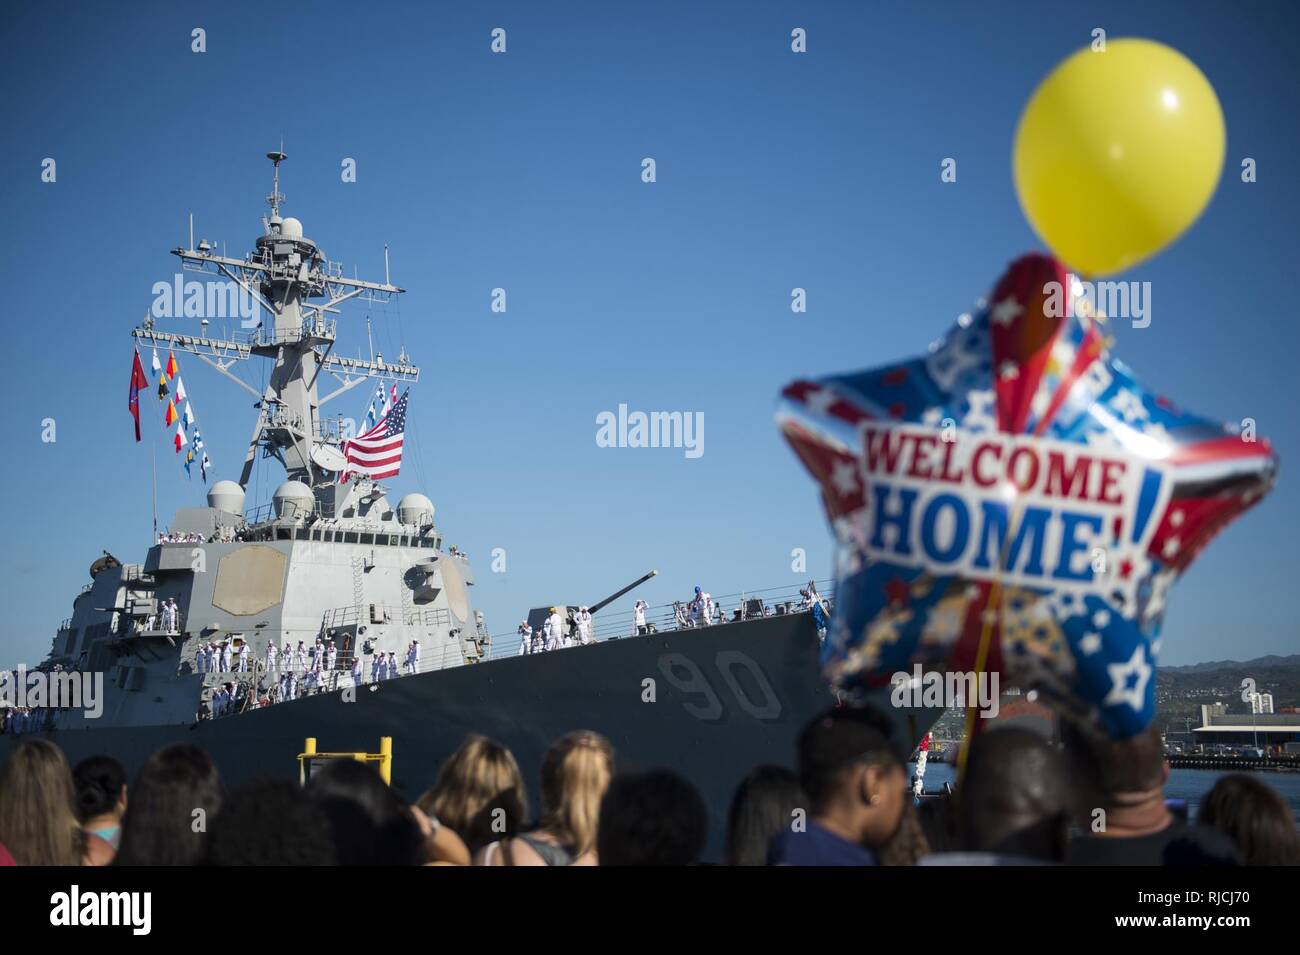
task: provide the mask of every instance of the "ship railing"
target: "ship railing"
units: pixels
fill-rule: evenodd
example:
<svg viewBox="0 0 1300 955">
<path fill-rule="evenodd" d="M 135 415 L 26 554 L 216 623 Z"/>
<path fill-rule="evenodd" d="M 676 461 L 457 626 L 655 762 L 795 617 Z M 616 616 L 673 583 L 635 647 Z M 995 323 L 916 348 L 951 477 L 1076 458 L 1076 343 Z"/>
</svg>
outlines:
<svg viewBox="0 0 1300 955">
<path fill-rule="evenodd" d="M 256 506 L 245 511 L 243 516 L 245 524 L 252 528 L 272 523 L 280 519 L 276 515 L 274 502 L 268 502 Z M 333 519 L 334 514 L 333 502 L 324 504 L 316 499 L 307 518 L 309 521 Z"/>
<path fill-rule="evenodd" d="M 777 616 L 811 611 L 799 592 L 808 585 L 806 581 L 799 583 L 711 596 L 716 610 L 713 622 L 693 622 L 688 605 L 693 594 L 672 603 L 646 607 L 645 618 L 651 634 L 693 629 L 699 626 L 723 625 L 770 616 Z M 602 611 L 592 616 L 593 636 L 597 642 L 638 636 L 633 608 L 612 614 Z M 521 655 L 521 642 L 517 631 L 493 635 L 491 642 L 491 660 Z M 815 587 L 827 611 L 831 611 L 833 579 L 814 580 Z"/>
<path fill-rule="evenodd" d="M 327 610 L 322 616 L 321 632 L 326 634 L 329 630 L 361 625 L 389 625 L 400 624 L 406 627 L 449 627 L 451 620 L 449 612 L 446 608 L 414 608 L 407 610 L 401 607 L 368 603 L 361 606 L 348 605 Z"/>
<path fill-rule="evenodd" d="M 305 319 L 299 328 L 281 329 L 263 326 L 235 339 L 237 343 L 252 347 L 276 347 L 286 344 L 294 344 L 306 340 L 328 341 L 336 338 L 337 319 L 314 316 Z"/>
</svg>

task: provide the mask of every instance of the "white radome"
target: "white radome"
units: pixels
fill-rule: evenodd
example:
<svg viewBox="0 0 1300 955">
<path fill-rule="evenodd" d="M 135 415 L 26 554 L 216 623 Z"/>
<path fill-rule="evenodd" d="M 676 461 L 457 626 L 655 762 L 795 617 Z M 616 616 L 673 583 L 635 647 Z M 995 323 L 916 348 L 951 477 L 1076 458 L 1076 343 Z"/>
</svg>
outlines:
<svg viewBox="0 0 1300 955">
<path fill-rule="evenodd" d="M 301 481 L 286 481 L 277 488 L 273 496 L 274 509 L 278 517 L 287 519 L 304 518 L 310 515 L 314 507 L 315 499 L 311 488 Z"/>
<path fill-rule="evenodd" d="M 434 506 L 428 497 L 419 493 L 410 493 L 403 496 L 398 503 L 397 511 L 398 519 L 402 524 L 425 526 L 432 524 L 434 513 Z"/>
<path fill-rule="evenodd" d="M 294 217 L 286 217 L 281 224 L 281 236 L 284 238 L 302 238 L 304 233 L 302 224 L 300 220 Z"/>
<path fill-rule="evenodd" d="M 230 480 L 222 480 L 215 483 L 209 491 L 207 497 L 209 507 L 231 514 L 238 515 L 242 513 L 245 499 L 245 490 L 237 483 Z"/>
</svg>

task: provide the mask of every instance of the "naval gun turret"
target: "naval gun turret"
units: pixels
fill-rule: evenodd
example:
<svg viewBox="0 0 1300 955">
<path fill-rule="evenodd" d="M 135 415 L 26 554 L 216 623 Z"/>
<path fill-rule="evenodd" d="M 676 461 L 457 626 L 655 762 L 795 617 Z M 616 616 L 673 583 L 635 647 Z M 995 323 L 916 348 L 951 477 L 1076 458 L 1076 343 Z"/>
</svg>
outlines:
<svg viewBox="0 0 1300 955">
<path fill-rule="evenodd" d="M 566 636 L 576 639 L 576 627 L 573 616 L 580 610 L 580 605 L 560 605 L 531 608 L 527 618 L 527 623 L 535 631 L 540 630 L 552 611 L 560 612 L 564 622 Z M 646 574 L 610 595 L 595 603 L 587 606 L 588 612 L 594 615 L 606 606 L 657 575 L 658 570 L 652 570 Z M 592 636 L 595 637 L 595 627 L 593 622 Z"/>
</svg>

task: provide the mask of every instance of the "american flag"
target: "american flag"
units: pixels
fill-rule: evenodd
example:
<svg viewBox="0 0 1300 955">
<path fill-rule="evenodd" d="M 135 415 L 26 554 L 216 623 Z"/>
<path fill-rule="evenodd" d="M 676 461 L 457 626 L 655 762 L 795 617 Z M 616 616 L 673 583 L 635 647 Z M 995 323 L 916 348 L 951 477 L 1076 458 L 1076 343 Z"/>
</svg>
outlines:
<svg viewBox="0 0 1300 955">
<path fill-rule="evenodd" d="M 394 476 L 399 474 L 403 448 L 405 423 L 409 393 L 409 388 L 377 424 L 357 437 L 344 443 L 343 452 L 350 468 L 341 475 L 340 481 L 347 481 L 353 473 L 362 473 L 376 479 Z"/>
</svg>

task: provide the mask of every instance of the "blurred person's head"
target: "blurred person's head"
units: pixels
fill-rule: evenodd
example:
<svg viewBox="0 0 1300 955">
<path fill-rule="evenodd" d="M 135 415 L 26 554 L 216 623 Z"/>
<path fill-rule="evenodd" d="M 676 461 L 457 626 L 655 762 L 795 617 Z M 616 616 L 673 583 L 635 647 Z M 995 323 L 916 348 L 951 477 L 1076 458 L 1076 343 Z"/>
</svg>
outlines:
<svg viewBox="0 0 1300 955">
<path fill-rule="evenodd" d="M 441 765 L 435 784 L 418 801 L 419 807 L 458 834 L 472 853 L 491 842 L 515 835 L 526 819 L 528 802 L 524 782 L 515 758 L 508 748 L 495 741 L 479 735 L 472 735 Z"/>
<path fill-rule="evenodd" d="M 794 772 L 778 766 L 760 766 L 749 773 L 741 782 L 734 793 L 728 816 L 728 828 L 724 858 L 725 864 L 733 866 L 761 866 L 766 864 L 769 844 L 775 836 L 793 824 L 795 810 L 807 811 L 808 801 Z"/>
<path fill-rule="evenodd" d="M 240 787 L 225 800 L 210 828 L 204 855 L 205 864 L 220 866 L 318 866 L 335 864 L 335 855 L 326 814 L 296 783 L 285 780 L 261 779 Z"/>
<path fill-rule="evenodd" d="M 899 825 L 894 833 L 876 852 L 881 866 L 913 866 L 932 851 L 918 813 L 912 802 L 905 799 L 903 813 Z"/>
<path fill-rule="evenodd" d="M 1154 724 L 1135 736 L 1125 739 L 1106 738 L 1097 731 L 1069 720 L 1062 720 L 1060 726 L 1065 758 L 1067 785 L 1075 800 L 1075 819 L 1082 824 L 1090 823 L 1092 812 L 1099 808 L 1107 810 L 1158 804 L 1163 805 L 1163 789 L 1169 773 L 1159 729 Z"/>
<path fill-rule="evenodd" d="M 221 807 L 222 793 L 217 769 L 206 752 L 194 744 L 177 743 L 163 747 L 152 755 L 139 772 L 130 790 L 130 800 L 123 820 L 121 842 L 114 862 L 119 865 L 194 865 L 202 855 L 207 830 Z"/>
<path fill-rule="evenodd" d="M 933 853 L 942 853 L 952 851 L 957 847 L 952 797 L 945 795 L 923 799 L 917 810 L 917 818 L 922 830 L 929 851 Z"/>
<path fill-rule="evenodd" d="M 120 820 L 125 812 L 127 797 L 127 774 L 122 765 L 110 756 L 98 755 L 81 760 L 74 768 L 72 774 L 76 797 L 76 809 L 79 820 L 84 824 L 96 819 L 111 817 Z"/>
<path fill-rule="evenodd" d="M 850 833 L 858 844 L 876 849 L 883 845 L 896 833 L 905 811 L 907 778 L 904 759 L 892 737 L 888 717 L 871 707 L 833 709 L 813 720 L 801 734 L 797 743 L 800 782 L 809 799 L 812 818 L 835 821 L 835 828 Z"/>
<path fill-rule="evenodd" d="M 424 838 L 423 833 L 409 806 L 383 780 L 376 769 L 368 764 L 349 759 L 331 761 L 313 773 L 306 787 L 306 793 L 328 820 L 336 857 L 339 865 L 418 865 L 424 861 Z"/>
<path fill-rule="evenodd" d="M 708 823 L 707 807 L 697 790 L 680 776 L 670 770 L 654 770 L 647 772 L 614 776 L 601 803 L 597 841 L 597 854 L 600 866 L 682 866 L 697 861 L 706 844 Z"/>
<path fill-rule="evenodd" d="M 1024 729 L 1005 728 L 983 732 L 973 738 L 956 800 L 958 838 L 964 851 L 985 852 L 1059 862 L 1065 860 L 1070 814 L 1063 762 L 1059 753 L 1042 736 Z"/>
<path fill-rule="evenodd" d="M 81 865 L 84 848 L 84 839 L 75 811 L 75 798 L 72 777 L 65 757 L 59 748 L 45 739 L 25 739 L 15 747 L 0 772 L 0 840 L 18 864 L 26 866 Z"/>
<path fill-rule="evenodd" d="M 1246 865 L 1300 865 L 1300 842 L 1293 813 L 1278 792 L 1268 785 L 1248 775 L 1235 773 L 1220 778 L 1201 801 L 1196 820 L 1198 824 L 1218 829 L 1235 843 Z"/>
<path fill-rule="evenodd" d="M 543 813 L 540 826 L 555 833 L 578 857 L 595 846 L 601 801 L 613 775 L 614 755 L 611 745 L 602 735 L 588 731 L 575 731 L 563 736 L 550 746 L 542 759 L 540 790 Z"/>
</svg>

